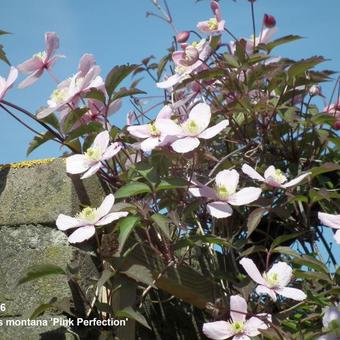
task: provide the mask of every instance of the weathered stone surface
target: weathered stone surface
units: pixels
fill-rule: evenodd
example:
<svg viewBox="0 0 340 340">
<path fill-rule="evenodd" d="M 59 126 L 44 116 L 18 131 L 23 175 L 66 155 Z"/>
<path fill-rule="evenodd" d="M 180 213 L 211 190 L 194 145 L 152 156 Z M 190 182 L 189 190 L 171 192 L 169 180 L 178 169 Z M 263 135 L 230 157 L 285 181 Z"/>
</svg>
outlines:
<svg viewBox="0 0 340 340">
<path fill-rule="evenodd" d="M 90 178 L 82 181 L 78 176 L 70 176 L 66 173 L 65 164 L 65 160 L 61 158 L 46 162 L 41 161 L 32 166 L 11 166 L 0 168 L 0 225 L 15 225 L 31 223 L 54 223 L 59 213 L 71 215 L 79 212 L 79 205 L 91 205 L 96 206 L 100 204 L 105 192 L 102 184 L 95 175 Z"/>
</svg>

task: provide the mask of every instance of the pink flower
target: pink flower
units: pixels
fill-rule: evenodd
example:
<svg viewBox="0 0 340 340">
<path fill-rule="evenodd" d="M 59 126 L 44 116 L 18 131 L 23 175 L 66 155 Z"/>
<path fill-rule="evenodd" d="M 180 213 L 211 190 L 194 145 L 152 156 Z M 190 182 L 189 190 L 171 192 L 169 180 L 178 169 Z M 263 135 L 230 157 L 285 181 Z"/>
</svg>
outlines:
<svg viewBox="0 0 340 340">
<path fill-rule="evenodd" d="M 180 126 L 181 130 L 177 135 L 178 139 L 174 142 L 171 145 L 174 150 L 179 153 L 185 153 L 193 150 L 199 146 L 200 142 L 199 138 L 206 139 L 210 139 L 214 137 L 229 125 L 228 120 L 224 120 L 213 126 L 208 128 L 211 118 L 211 110 L 209 105 L 204 103 L 199 103 L 193 107 L 188 116 L 188 119 L 183 122 Z"/>
<path fill-rule="evenodd" d="M 8 75 L 7 79 L 4 78 L 0 76 L 0 101 L 4 98 L 7 92 L 13 85 L 18 75 L 18 70 L 14 67 L 10 67 L 9 75 Z"/>
<path fill-rule="evenodd" d="M 75 229 L 68 238 L 69 243 L 79 243 L 89 239 L 95 235 L 95 227 L 109 224 L 114 221 L 120 218 L 128 215 L 128 212 L 123 211 L 121 212 L 110 212 L 114 204 L 114 194 L 108 194 L 98 209 L 89 207 L 84 208 L 81 212 L 74 217 L 72 217 L 62 214 L 59 215 L 56 221 L 57 228 L 62 231 L 65 231 L 71 229 Z"/>
<path fill-rule="evenodd" d="M 142 125 L 130 126 L 127 129 L 131 135 L 144 140 L 140 144 L 140 148 L 144 151 L 148 152 L 159 146 L 162 146 L 167 144 L 175 138 L 170 138 L 176 135 L 181 132 L 180 127 L 173 121 L 170 118 L 172 114 L 172 110 L 170 106 L 166 104 L 158 114 L 154 122 L 147 124 Z"/>
<path fill-rule="evenodd" d="M 335 234 L 334 236 L 334 240 L 335 238 L 337 244 L 340 244 L 340 214 L 336 215 L 335 214 L 331 214 L 320 212 L 318 212 L 318 217 L 322 224 L 326 226 L 331 228 L 338 229 Z"/>
<path fill-rule="evenodd" d="M 223 170 L 218 173 L 215 179 L 215 189 L 203 185 L 198 182 L 194 183 L 198 186 L 189 188 L 189 192 L 196 197 L 206 197 L 214 201 L 207 204 L 207 211 L 213 216 L 217 218 L 225 218 L 231 216 L 233 211 L 230 205 L 239 206 L 248 204 L 258 199 L 261 194 L 261 188 L 247 187 L 240 190 L 236 191 L 239 181 L 239 175 L 236 170 Z"/>
<path fill-rule="evenodd" d="M 95 63 L 93 56 L 86 54 L 81 58 L 77 74 L 59 83 L 57 89 L 53 91 L 52 95 L 48 101 L 48 107 L 39 112 L 36 116 L 40 119 L 45 117 L 55 111 L 59 111 L 63 109 L 68 105 L 72 106 L 77 103 L 81 96 L 87 92 L 92 88 L 102 89 L 104 85 L 103 79 L 99 75 L 101 68 L 93 63 Z"/>
<path fill-rule="evenodd" d="M 185 46 L 185 51 L 177 51 L 173 53 L 173 60 L 176 66 L 175 70 L 175 74 L 167 78 L 165 81 L 157 83 L 157 87 L 166 89 L 172 87 L 177 84 L 190 77 L 193 72 L 197 72 L 201 69 L 205 67 L 204 62 L 207 59 L 211 52 L 211 49 L 209 43 L 206 39 L 202 39 L 200 42 Z M 198 50 L 198 59 L 195 55 L 196 62 L 192 63 L 193 59 L 194 49 Z M 187 64 L 187 65 L 179 60 L 185 60 L 185 58 L 192 59 Z M 191 46 L 190 50 L 189 46 Z M 184 52 L 187 51 L 187 53 Z"/>
<path fill-rule="evenodd" d="M 59 48 L 59 39 L 56 33 L 52 32 L 46 32 L 45 35 L 45 51 L 35 54 L 29 59 L 17 66 L 18 70 L 23 73 L 29 73 L 29 76 L 25 79 L 19 84 L 19 88 L 25 88 L 31 85 L 38 80 L 39 77 L 43 74 L 44 70 L 50 70 L 56 61 L 63 56 L 59 55 L 54 55 L 55 51 Z"/>
<path fill-rule="evenodd" d="M 335 129 L 339 129 L 340 127 L 340 100 L 334 104 L 331 104 L 325 107 L 323 110 L 327 115 L 335 117 L 336 120 L 333 126 Z"/>
<path fill-rule="evenodd" d="M 197 28 L 202 32 L 208 34 L 219 33 L 223 32 L 225 24 L 225 22 L 221 17 L 221 13 L 219 3 L 215 1 L 212 1 L 211 5 L 211 9 L 212 9 L 215 16 L 214 18 L 210 18 L 209 20 L 200 22 L 197 24 Z"/>
<path fill-rule="evenodd" d="M 242 167 L 242 171 L 251 178 L 265 183 L 273 187 L 285 189 L 296 185 L 302 181 L 303 179 L 311 174 L 310 172 L 303 174 L 292 180 L 286 183 L 287 177 L 283 174 L 281 170 L 277 169 L 271 165 L 267 169 L 264 173 L 264 177 L 260 175 L 257 171 L 245 163 Z"/>
<path fill-rule="evenodd" d="M 89 149 L 83 154 L 78 154 L 70 156 L 66 160 L 66 169 L 67 173 L 73 174 L 77 174 L 84 173 L 81 179 L 87 178 L 91 176 L 97 172 L 102 166 L 102 162 L 111 158 L 115 155 L 120 151 L 122 147 L 120 143 L 116 142 L 109 145 L 109 135 L 108 131 L 103 131 L 97 135 L 93 143 Z"/>
<path fill-rule="evenodd" d="M 230 311 L 231 321 L 219 321 L 207 323 L 204 323 L 203 328 L 203 333 L 209 338 L 215 340 L 226 339 L 231 337 L 235 340 L 247 340 L 260 334 L 260 330 L 265 330 L 269 328 L 268 321 L 271 322 L 271 314 L 259 314 L 247 320 L 246 318 L 247 312 L 247 304 L 244 298 L 239 295 L 232 295 L 230 298 Z M 266 322 L 262 320 L 266 318 Z"/>
<path fill-rule="evenodd" d="M 269 295 L 273 301 L 276 301 L 276 294 L 298 301 L 306 300 L 306 294 L 302 290 L 294 288 L 286 287 L 291 280 L 292 276 L 292 269 L 289 265 L 284 262 L 278 262 L 273 265 L 270 270 L 262 275 L 252 260 L 248 258 L 244 258 L 239 262 L 243 267 L 247 273 L 255 282 L 259 284 L 256 288 L 256 293 L 260 295 L 265 294 Z"/>
</svg>

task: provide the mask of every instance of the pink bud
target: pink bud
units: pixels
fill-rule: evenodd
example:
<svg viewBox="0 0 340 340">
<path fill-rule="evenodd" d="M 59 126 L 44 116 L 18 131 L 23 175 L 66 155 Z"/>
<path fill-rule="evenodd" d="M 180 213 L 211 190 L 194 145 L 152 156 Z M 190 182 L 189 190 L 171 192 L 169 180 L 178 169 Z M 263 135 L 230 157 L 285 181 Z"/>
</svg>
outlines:
<svg viewBox="0 0 340 340">
<path fill-rule="evenodd" d="M 210 6 L 211 6 L 212 11 L 215 12 L 215 11 L 220 9 L 219 3 L 216 1 L 212 1 Z"/>
<path fill-rule="evenodd" d="M 265 14 L 264 17 L 263 22 L 265 26 L 265 27 L 270 28 L 274 27 L 276 25 L 276 21 L 275 17 L 271 15 Z"/>
<path fill-rule="evenodd" d="M 183 32 L 179 32 L 176 37 L 176 41 L 179 43 L 184 43 L 188 40 L 190 36 L 190 32 L 186 31 L 181 31 Z"/>
<path fill-rule="evenodd" d="M 333 127 L 335 130 L 339 130 L 340 128 L 340 120 L 338 121 L 336 121 L 333 126 Z"/>
</svg>

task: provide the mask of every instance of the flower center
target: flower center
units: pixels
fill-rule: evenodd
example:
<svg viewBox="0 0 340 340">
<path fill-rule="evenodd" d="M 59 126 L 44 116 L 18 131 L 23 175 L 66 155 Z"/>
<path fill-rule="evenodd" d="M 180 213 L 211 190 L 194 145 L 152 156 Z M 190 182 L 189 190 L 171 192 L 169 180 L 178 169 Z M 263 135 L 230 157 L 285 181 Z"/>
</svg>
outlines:
<svg viewBox="0 0 340 340">
<path fill-rule="evenodd" d="M 273 177 L 274 181 L 281 184 L 285 182 L 287 179 L 284 175 L 280 169 L 276 169 L 274 174 Z"/>
<path fill-rule="evenodd" d="M 233 323 L 232 322 L 232 327 L 235 333 L 238 334 L 243 333 L 245 329 L 244 324 L 242 321 L 238 321 Z"/>
<path fill-rule="evenodd" d="M 37 57 L 38 58 L 44 62 L 46 58 L 47 55 L 45 51 L 41 52 L 39 52 L 33 55 L 33 57 Z"/>
<path fill-rule="evenodd" d="M 98 147 L 89 147 L 85 153 L 85 157 L 86 156 L 88 160 L 93 161 L 99 161 L 101 157 L 101 153 Z"/>
<path fill-rule="evenodd" d="M 85 207 L 80 213 L 76 215 L 77 218 L 88 221 L 88 222 L 92 222 L 92 223 L 96 222 L 97 210 L 97 209 L 89 207 Z"/>
<path fill-rule="evenodd" d="M 188 119 L 182 126 L 185 131 L 189 133 L 194 135 L 198 133 L 199 133 L 200 129 L 198 124 L 193 120 L 192 119 Z"/>
<path fill-rule="evenodd" d="M 175 72 L 179 74 L 182 74 L 186 72 L 187 70 L 187 66 L 181 65 L 177 65 L 175 68 Z"/>
<path fill-rule="evenodd" d="M 210 20 L 209 18 L 208 25 L 209 29 L 212 30 L 217 30 L 218 28 L 218 23 L 216 18 L 211 18 Z"/>
<path fill-rule="evenodd" d="M 278 273 L 272 272 L 274 273 L 268 274 L 264 274 L 264 277 L 266 281 L 269 285 L 271 287 L 275 287 L 279 286 L 279 282 L 280 282 Z"/>
<path fill-rule="evenodd" d="M 160 131 L 157 128 L 155 124 L 156 123 L 152 123 L 150 124 L 149 125 L 149 130 L 151 135 L 155 137 L 159 136 L 160 135 Z"/>
<path fill-rule="evenodd" d="M 217 189 L 216 189 L 218 197 L 224 200 L 226 200 L 230 194 L 227 189 L 224 185 L 220 185 L 222 186 L 217 186 Z"/>
</svg>

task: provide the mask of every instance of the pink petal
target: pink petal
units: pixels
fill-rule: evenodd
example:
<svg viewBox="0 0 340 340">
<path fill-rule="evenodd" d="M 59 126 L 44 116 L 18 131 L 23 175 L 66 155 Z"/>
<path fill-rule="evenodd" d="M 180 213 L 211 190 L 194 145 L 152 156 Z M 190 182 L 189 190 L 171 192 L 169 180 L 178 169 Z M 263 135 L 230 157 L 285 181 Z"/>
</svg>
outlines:
<svg viewBox="0 0 340 340">
<path fill-rule="evenodd" d="M 72 174 L 77 174 L 85 172 L 90 167 L 90 163 L 89 162 L 85 156 L 81 154 L 77 154 L 71 156 L 66 159 L 66 172 Z"/>
<path fill-rule="evenodd" d="M 200 21 L 202 22 L 198 22 L 197 27 L 201 32 L 209 34 L 211 31 L 210 27 L 209 29 L 208 21 Z"/>
<path fill-rule="evenodd" d="M 229 121 L 227 120 L 223 120 L 217 124 L 203 131 L 198 137 L 201 138 L 205 139 L 209 139 L 214 137 L 229 125 Z"/>
<path fill-rule="evenodd" d="M 237 322 L 239 321 L 243 322 L 246 320 L 247 310 L 247 303 L 245 299 L 239 295 L 232 295 L 230 298 L 230 315 L 233 322 Z M 237 311 L 239 312 L 241 313 L 237 313 Z"/>
<path fill-rule="evenodd" d="M 293 299 L 293 300 L 297 301 L 301 301 L 307 298 L 306 294 L 301 290 L 299 289 L 288 287 L 283 287 L 285 288 L 275 289 L 275 291 L 276 293 L 287 298 Z"/>
<path fill-rule="evenodd" d="M 237 192 L 227 198 L 227 202 L 231 204 L 236 206 L 245 205 L 255 201 L 260 197 L 261 193 L 261 189 L 260 188 L 250 187 L 246 187 L 248 188 L 244 188 Z"/>
<path fill-rule="evenodd" d="M 281 187 L 286 188 L 291 187 L 297 184 L 302 181 L 305 177 L 309 176 L 311 174 L 310 172 L 302 175 L 301 175 L 294 179 L 290 181 L 285 184 L 281 185 Z"/>
<path fill-rule="evenodd" d="M 225 321 L 215 321 L 217 322 L 213 322 L 205 323 L 203 325 L 203 332 L 208 338 L 216 340 L 222 340 L 230 337 L 234 335 L 234 331 L 229 323 Z"/>
<path fill-rule="evenodd" d="M 251 178 L 254 179 L 264 182 L 263 181 L 266 179 L 260 175 L 255 169 L 246 164 L 245 163 L 242 167 L 242 171 Z"/>
<path fill-rule="evenodd" d="M 149 137 L 140 143 L 140 146 L 143 151 L 148 152 L 152 151 L 155 148 L 159 145 L 161 141 L 160 141 L 159 137 Z"/>
<path fill-rule="evenodd" d="M 104 132 L 100 132 L 96 137 L 92 145 L 92 147 L 98 148 L 103 154 L 107 148 L 110 141 L 109 132 L 107 131 L 102 131 Z"/>
<path fill-rule="evenodd" d="M 260 39 L 259 43 L 263 43 L 266 44 L 270 41 L 272 37 L 277 31 L 277 27 L 272 27 L 274 28 L 265 28 L 262 33 L 261 35 L 261 39 Z"/>
<path fill-rule="evenodd" d="M 250 319 L 246 321 L 245 326 L 245 332 L 248 336 L 252 337 L 256 336 L 260 334 L 260 331 L 258 330 L 265 330 L 269 328 L 271 326 L 263 321 L 257 317 L 251 317 Z M 271 320 L 271 316 L 269 314 L 266 318 Z"/>
<path fill-rule="evenodd" d="M 275 170 L 276 170 L 274 166 L 272 165 L 270 166 L 265 170 L 264 174 L 264 178 L 266 179 L 270 177 L 273 177 L 275 174 Z"/>
<path fill-rule="evenodd" d="M 109 224 L 114 221 L 121 218 L 122 217 L 124 217 L 128 215 L 128 212 L 112 212 L 114 213 L 110 213 L 100 219 L 95 225 L 100 226 Z"/>
<path fill-rule="evenodd" d="M 211 117 L 211 110 L 209 105 L 205 103 L 199 103 L 192 108 L 189 114 L 189 119 L 191 119 L 198 123 L 199 126 L 201 127 L 201 131 L 205 130 L 209 125 Z"/>
<path fill-rule="evenodd" d="M 207 186 L 201 186 L 199 187 L 190 187 L 188 191 L 195 197 L 204 197 L 216 199 L 217 197 L 215 191 Z"/>
<path fill-rule="evenodd" d="M 43 70 L 45 69 L 37 69 L 36 71 L 31 74 L 20 83 L 18 87 L 21 89 L 26 88 L 30 86 L 36 82 L 43 73 Z"/>
<path fill-rule="evenodd" d="M 35 56 L 31 58 L 18 65 L 17 68 L 20 72 L 25 73 L 29 73 L 35 71 L 44 67 L 44 63 L 43 62 L 39 57 Z"/>
<path fill-rule="evenodd" d="M 195 149 L 199 146 L 200 142 L 198 138 L 194 137 L 184 137 L 186 138 L 179 139 L 172 143 L 171 145 L 175 152 L 180 153 L 186 153 L 191 151 Z"/>
<path fill-rule="evenodd" d="M 339 230 L 335 233 L 334 238 L 337 244 L 340 244 L 340 230 Z"/>
<path fill-rule="evenodd" d="M 170 105 L 165 105 L 159 112 L 157 116 L 156 120 L 161 119 L 170 119 L 173 114 L 173 111 Z"/>
<path fill-rule="evenodd" d="M 78 70 L 79 70 L 81 75 L 83 76 L 87 74 L 92 67 L 96 65 L 96 61 L 94 56 L 91 54 L 85 53 L 81 58 L 78 66 Z"/>
<path fill-rule="evenodd" d="M 122 148 L 122 144 L 118 142 L 116 142 L 109 145 L 109 146 L 106 150 L 102 156 L 102 160 L 106 160 L 110 159 L 119 152 Z"/>
<path fill-rule="evenodd" d="M 181 65 L 180 62 L 185 56 L 185 52 L 183 51 L 176 51 L 172 53 L 172 58 L 173 62 L 177 65 Z"/>
<path fill-rule="evenodd" d="M 83 225 L 79 220 L 73 217 L 68 216 L 63 214 L 59 214 L 56 221 L 57 228 L 62 231 L 68 230 L 69 229 L 78 227 Z"/>
<path fill-rule="evenodd" d="M 172 87 L 178 83 L 179 82 L 180 82 L 183 77 L 183 75 L 177 74 L 177 73 L 167 78 L 165 81 L 156 83 L 156 86 L 159 88 L 166 89 Z"/>
<path fill-rule="evenodd" d="M 268 295 L 269 295 L 274 302 L 276 302 L 277 298 L 276 295 L 275 290 L 271 289 L 266 286 L 262 285 L 258 285 L 255 290 L 258 295 L 263 295 L 261 294 Z"/>
<path fill-rule="evenodd" d="M 169 119 L 161 119 L 157 118 L 155 122 L 155 125 L 158 130 L 163 134 L 161 135 L 169 135 L 174 136 L 178 135 L 182 133 L 182 130 L 180 126 L 176 124 L 173 120 Z"/>
<path fill-rule="evenodd" d="M 114 100 L 110 105 L 108 111 L 108 115 L 110 115 L 117 112 L 118 111 L 119 111 L 122 105 L 122 100 L 120 99 L 116 99 L 118 100 Z"/>
<path fill-rule="evenodd" d="M 92 225 L 88 226 L 81 227 L 76 230 L 68 237 L 68 241 L 71 243 L 79 243 L 89 239 L 95 234 L 95 227 Z"/>
<path fill-rule="evenodd" d="M 275 273 L 278 275 L 279 285 L 280 287 L 284 287 L 287 286 L 290 281 L 292 277 L 292 268 L 285 262 L 280 262 L 282 261 L 275 263 L 267 273 L 268 277 L 269 276 L 273 273 Z"/>
<path fill-rule="evenodd" d="M 239 182 L 239 175 L 237 171 L 233 169 L 234 170 L 224 170 L 219 172 L 216 176 L 215 180 L 216 184 L 218 187 L 223 186 L 227 189 L 228 193 L 233 194 L 236 190 L 237 186 Z"/>
<path fill-rule="evenodd" d="M 143 125 L 129 126 L 127 129 L 130 134 L 136 137 L 141 138 L 147 138 L 151 136 L 151 134 L 149 124 L 147 124 Z"/>
<path fill-rule="evenodd" d="M 100 206 L 100 207 L 97 208 L 97 217 L 99 221 L 103 216 L 104 216 L 108 214 L 112 208 L 113 204 L 114 206 L 115 199 L 113 194 L 108 194 L 110 195 L 107 195 Z"/>
<path fill-rule="evenodd" d="M 10 88 L 13 84 L 17 78 L 18 76 L 18 72 L 17 68 L 16 68 L 12 66 L 11 65 L 8 77 L 6 81 L 6 84 L 7 88 Z"/>
<path fill-rule="evenodd" d="M 326 226 L 337 229 L 340 229 L 340 214 L 336 215 L 335 214 L 331 214 L 320 212 L 318 212 L 318 217 L 321 223 Z"/>
<path fill-rule="evenodd" d="M 243 258 L 239 262 L 250 277 L 252 280 L 261 285 L 266 285 L 266 283 L 264 279 L 253 261 L 251 259 L 247 258 Z"/>
<path fill-rule="evenodd" d="M 59 39 L 56 33 L 52 32 L 48 32 L 46 33 L 45 34 L 45 45 L 47 57 L 46 59 L 49 59 L 54 52 L 59 48 Z"/>
<path fill-rule="evenodd" d="M 216 202 L 209 203 L 207 206 L 207 210 L 209 213 L 211 215 L 216 218 L 226 218 L 232 215 L 233 212 L 231 207 L 225 202 L 219 201 L 214 201 Z"/>
<path fill-rule="evenodd" d="M 244 334 L 239 334 L 241 335 L 235 335 L 232 340 L 251 340 L 248 336 Z"/>
<path fill-rule="evenodd" d="M 90 167 L 88 171 L 83 174 L 83 176 L 81 176 L 81 179 L 84 179 L 89 177 L 96 173 L 102 166 L 102 163 L 100 162 L 98 162 L 96 163 Z"/>
<path fill-rule="evenodd" d="M 62 105 L 61 105 L 57 107 L 48 107 L 44 109 L 37 113 L 36 117 L 39 119 L 42 119 L 46 117 L 52 113 L 53 112 L 58 110 Z"/>
</svg>

